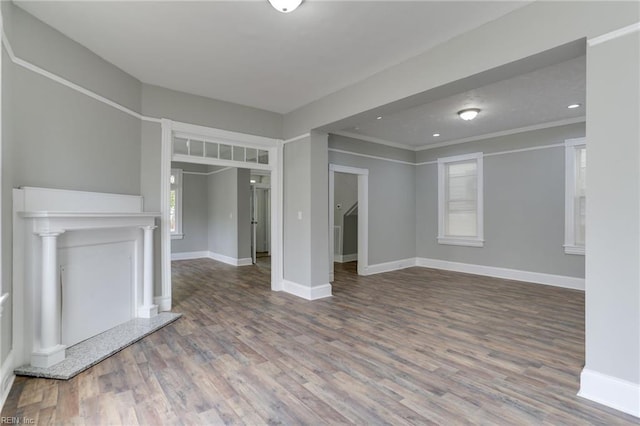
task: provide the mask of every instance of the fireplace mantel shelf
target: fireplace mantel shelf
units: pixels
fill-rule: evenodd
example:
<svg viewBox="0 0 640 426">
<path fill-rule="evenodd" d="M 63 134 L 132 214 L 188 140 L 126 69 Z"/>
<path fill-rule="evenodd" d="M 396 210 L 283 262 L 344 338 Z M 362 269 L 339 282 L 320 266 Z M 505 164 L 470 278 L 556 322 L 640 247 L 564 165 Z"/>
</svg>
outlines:
<svg viewBox="0 0 640 426">
<path fill-rule="evenodd" d="M 142 226 L 154 226 L 155 218 L 160 217 L 160 213 L 134 212 L 66 212 L 44 211 L 24 211 L 17 214 L 24 219 L 32 220 L 34 224 L 34 233 L 55 231 L 60 232 L 78 230 Z"/>
</svg>

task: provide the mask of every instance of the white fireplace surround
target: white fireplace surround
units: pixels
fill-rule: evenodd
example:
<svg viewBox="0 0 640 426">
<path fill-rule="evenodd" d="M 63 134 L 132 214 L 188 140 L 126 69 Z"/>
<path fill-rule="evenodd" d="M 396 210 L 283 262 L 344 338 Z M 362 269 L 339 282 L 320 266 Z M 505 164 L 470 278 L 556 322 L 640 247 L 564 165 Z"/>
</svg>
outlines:
<svg viewBox="0 0 640 426">
<path fill-rule="evenodd" d="M 70 345 L 103 332 L 133 318 L 151 318 L 158 314 L 158 307 L 154 305 L 153 272 L 153 235 L 159 213 L 143 213 L 143 198 L 138 196 L 29 187 L 14 190 L 14 288 L 24 310 L 13 313 L 16 324 L 17 355 L 21 363 L 44 368 L 50 367 L 65 359 L 65 343 Z M 63 277 L 76 280 L 72 283 L 62 282 Z"/>
</svg>

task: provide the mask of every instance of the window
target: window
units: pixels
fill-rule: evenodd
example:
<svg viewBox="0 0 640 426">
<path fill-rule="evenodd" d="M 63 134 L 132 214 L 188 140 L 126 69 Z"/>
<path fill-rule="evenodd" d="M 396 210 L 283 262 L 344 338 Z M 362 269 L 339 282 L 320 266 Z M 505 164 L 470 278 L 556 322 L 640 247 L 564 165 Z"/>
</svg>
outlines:
<svg viewBox="0 0 640 426">
<path fill-rule="evenodd" d="M 580 138 L 576 139 L 570 139 L 565 141 L 565 243 L 564 245 L 565 253 L 569 254 L 584 255 L 585 251 L 586 185 L 586 147 L 585 138 Z"/>
<path fill-rule="evenodd" d="M 483 157 L 482 152 L 438 159 L 438 243 L 478 247 L 482 247 L 484 243 L 483 236 Z"/>
<path fill-rule="evenodd" d="M 172 239 L 179 239 L 183 238 L 182 227 L 182 169 L 171 169 L 170 182 L 170 230 Z"/>
</svg>

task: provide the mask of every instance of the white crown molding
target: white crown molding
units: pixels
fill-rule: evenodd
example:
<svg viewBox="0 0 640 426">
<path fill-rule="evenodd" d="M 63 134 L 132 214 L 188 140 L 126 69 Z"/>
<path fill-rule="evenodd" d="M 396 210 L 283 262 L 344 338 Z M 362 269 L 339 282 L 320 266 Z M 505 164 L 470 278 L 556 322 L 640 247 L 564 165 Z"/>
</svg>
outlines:
<svg viewBox="0 0 640 426">
<path fill-rule="evenodd" d="M 343 150 L 332 148 L 328 148 L 328 152 L 333 152 L 351 155 L 360 157 L 373 159 L 401 164 L 413 166 L 417 164 L 416 163 L 399 160 L 383 157 L 365 154 L 358 153 L 350 151 Z"/>
<path fill-rule="evenodd" d="M 310 137 L 310 133 L 305 133 L 303 134 L 298 136 L 282 141 L 282 144 L 286 144 L 294 142 L 305 138 Z"/>
<path fill-rule="evenodd" d="M 332 134 L 346 137 L 361 140 L 378 144 L 392 147 L 412 151 L 416 151 L 416 147 L 411 145 L 393 142 L 380 138 L 344 131 L 333 131 Z"/>
<path fill-rule="evenodd" d="M 581 373 L 580 390 L 577 395 L 581 397 L 640 418 L 640 384 L 627 381 L 589 369 L 585 367 Z"/>
<path fill-rule="evenodd" d="M 638 22 L 627 26 L 610 32 L 587 40 L 588 47 L 592 47 L 605 42 L 616 39 L 625 35 L 640 31 L 640 22 Z"/>
<path fill-rule="evenodd" d="M 521 133 L 529 131 L 538 130 L 583 122 L 586 122 L 586 116 L 582 116 L 574 118 L 566 119 L 547 122 L 534 125 L 521 127 L 464 138 L 438 143 L 415 146 L 393 142 L 383 139 L 375 137 L 343 131 L 330 132 L 333 134 L 378 144 L 416 152 L 476 141 L 486 139 Z"/>
<path fill-rule="evenodd" d="M 424 145 L 415 149 L 417 151 L 421 151 L 443 147 L 454 145 L 486 139 L 493 138 L 537 130 L 538 130 L 583 122 L 586 122 L 586 117 L 585 116 L 542 123 L 535 125 L 527 126 L 496 132 L 480 135 L 434 144 Z"/>
</svg>

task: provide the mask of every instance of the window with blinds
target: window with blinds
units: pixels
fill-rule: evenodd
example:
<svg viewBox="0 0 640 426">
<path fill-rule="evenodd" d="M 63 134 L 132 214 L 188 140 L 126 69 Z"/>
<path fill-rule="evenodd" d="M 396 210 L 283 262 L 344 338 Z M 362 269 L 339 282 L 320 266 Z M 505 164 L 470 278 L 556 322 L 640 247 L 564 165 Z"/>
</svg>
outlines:
<svg viewBox="0 0 640 426">
<path fill-rule="evenodd" d="M 575 254 L 584 255 L 586 238 L 586 149 L 585 138 L 565 140 L 565 242 L 564 246 L 566 254 Z"/>
<path fill-rule="evenodd" d="M 438 182 L 439 220 L 438 243 L 445 244 L 483 246 L 482 217 L 482 153 L 475 153 L 461 156 L 442 158 L 438 160 L 438 167 L 439 177 Z"/>
</svg>

